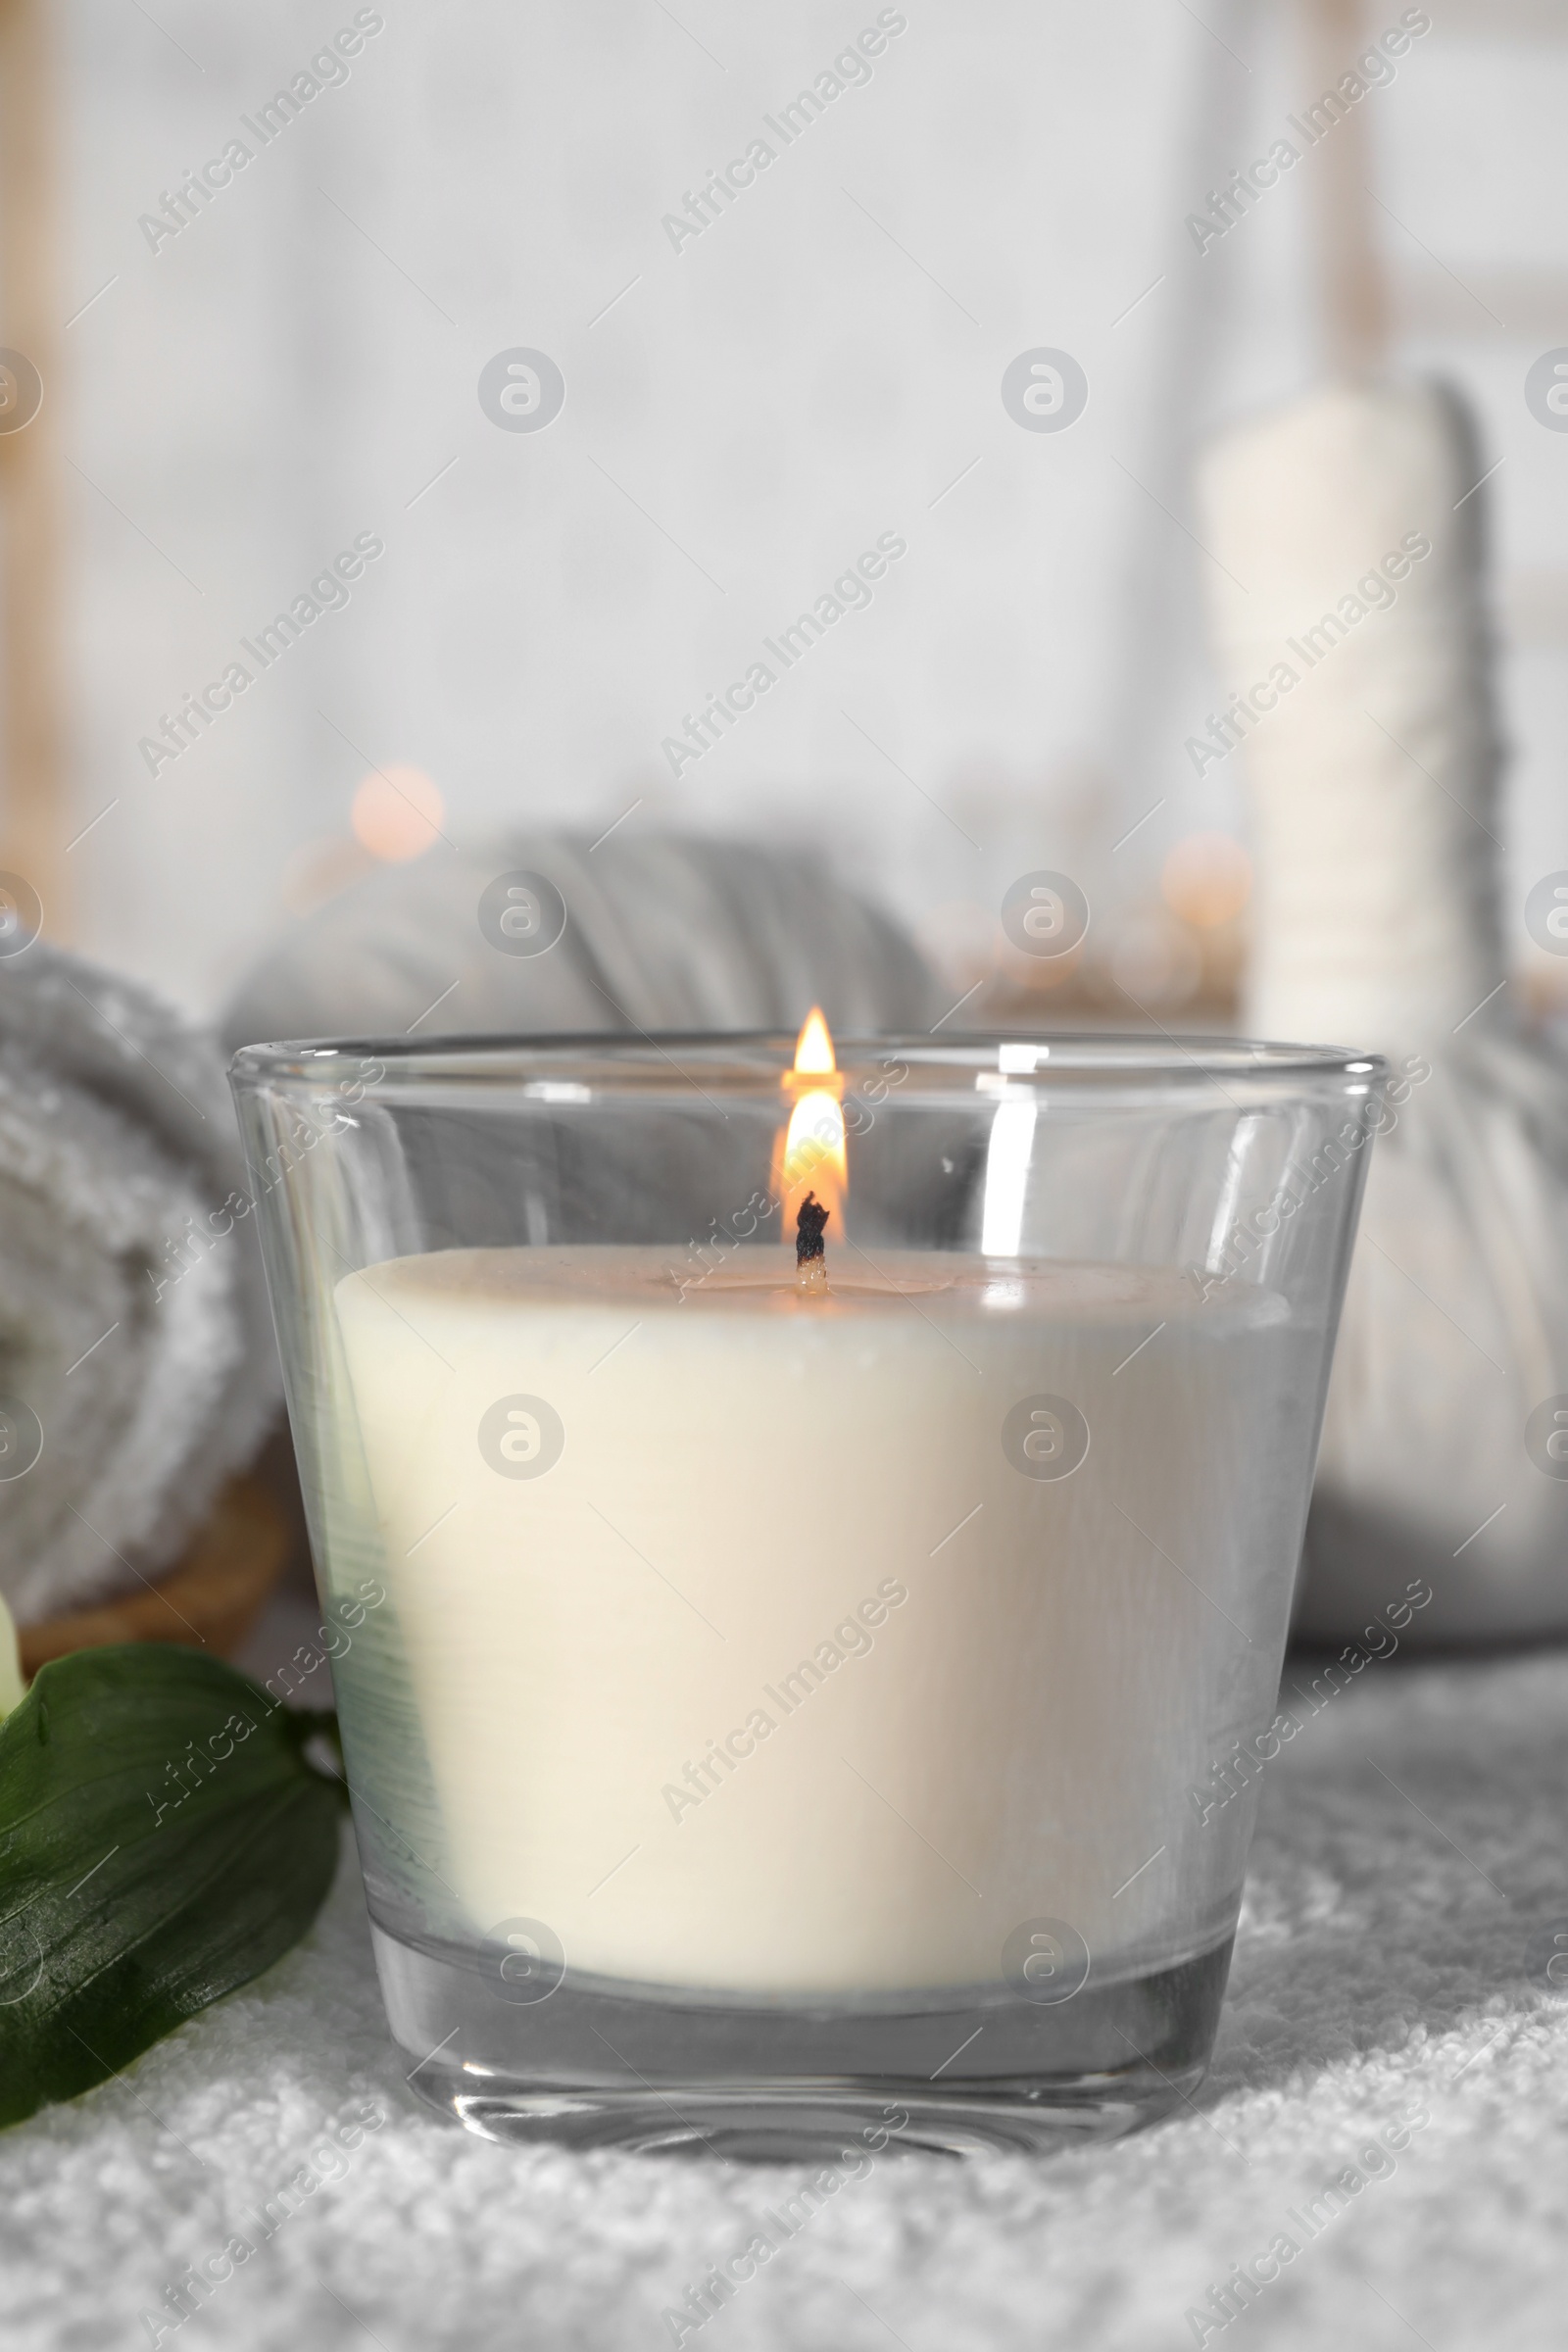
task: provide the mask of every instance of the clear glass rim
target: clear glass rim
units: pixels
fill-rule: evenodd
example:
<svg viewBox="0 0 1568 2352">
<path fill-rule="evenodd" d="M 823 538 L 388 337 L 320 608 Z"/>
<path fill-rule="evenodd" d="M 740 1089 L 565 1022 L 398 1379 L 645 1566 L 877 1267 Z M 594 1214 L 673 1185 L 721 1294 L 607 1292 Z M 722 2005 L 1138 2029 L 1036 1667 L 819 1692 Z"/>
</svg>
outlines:
<svg viewBox="0 0 1568 2352">
<path fill-rule="evenodd" d="M 469 1085 L 476 1079 L 592 1077 L 608 1085 L 655 1076 L 663 1084 L 698 1071 L 705 1085 L 736 1089 L 776 1084 L 795 1062 L 796 1033 L 792 1031 L 593 1032 L 458 1035 L 427 1041 L 370 1036 L 249 1045 L 235 1054 L 228 1074 L 237 1088 L 300 1084 L 313 1089 L 342 1080 Z M 942 1039 L 929 1034 L 844 1035 L 833 1040 L 840 1073 L 906 1062 L 928 1081 L 995 1073 L 1020 1085 L 1107 1079 L 1146 1085 L 1325 1083 L 1382 1080 L 1388 1064 L 1377 1053 L 1334 1046 L 1201 1035 L 1055 1032 L 1012 1026 Z M 377 1064 L 376 1081 L 366 1080 L 365 1063 Z"/>
</svg>

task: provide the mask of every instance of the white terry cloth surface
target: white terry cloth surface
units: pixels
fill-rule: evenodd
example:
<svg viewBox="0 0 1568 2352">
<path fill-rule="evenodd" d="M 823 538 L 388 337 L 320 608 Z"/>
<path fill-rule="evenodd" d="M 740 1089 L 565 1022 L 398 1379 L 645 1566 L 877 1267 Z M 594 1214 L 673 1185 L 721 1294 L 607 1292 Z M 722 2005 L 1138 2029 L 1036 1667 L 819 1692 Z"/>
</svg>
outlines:
<svg viewBox="0 0 1568 2352">
<path fill-rule="evenodd" d="M 1493 1665 L 1378 1662 L 1311 1718 L 1267 1773 L 1242 1931 L 1212 2076 L 1188 2110 L 1126 2141 L 1047 2160 L 886 2158 L 836 2193 L 697 2336 L 705 2352 L 858 2352 L 1176 2351 L 1198 2339 L 1184 2314 L 1281 2232 L 1415 2100 L 1431 2118 L 1228 2328 L 1204 2340 L 1294 2352 L 1346 2343 L 1359 2352 L 1557 2351 L 1563 2340 L 1568 1993 L 1544 1973 L 1568 1911 L 1562 1820 L 1568 1766 L 1568 1652 Z M 312 1936 L 260 1983 L 207 2012 L 115 2082 L 0 2136 L 0 2227 L 8 2352 L 100 2352 L 152 2340 L 139 2322 L 185 2264 L 212 2257 L 309 2161 L 325 2129 L 374 2102 L 386 2118 L 169 2343 L 262 2352 L 412 2352 L 521 2346 L 638 2352 L 671 2341 L 660 2316 L 805 2180 L 805 2170 L 494 2148 L 416 2104 L 381 2021 L 357 1873 L 349 1855 Z"/>
<path fill-rule="evenodd" d="M 42 1451 L 30 1469 L 0 1484 L 0 1592 L 24 1623 L 133 1580 L 132 1569 L 157 1569 L 174 1558 L 207 1510 L 221 1480 L 253 1454 L 276 1399 L 275 1350 L 258 1257 L 233 1208 L 245 1183 L 231 1105 L 217 1046 L 145 990 L 37 941 L 0 968 L 0 1394 L 28 1407 L 43 1428 Z"/>
<path fill-rule="evenodd" d="M 797 1028 L 816 1002 L 840 1035 L 927 1027 L 950 1004 L 902 929 L 831 879 L 819 858 L 675 833 L 612 836 L 519 831 L 477 844 L 434 849 L 415 864 L 381 870 L 297 925 L 243 981 L 222 1020 L 232 1047 L 309 1037 L 521 1033 Z M 497 878 L 514 872 L 542 874 L 565 902 L 566 927 L 547 953 L 504 953 L 480 927 L 480 900 Z"/>
</svg>

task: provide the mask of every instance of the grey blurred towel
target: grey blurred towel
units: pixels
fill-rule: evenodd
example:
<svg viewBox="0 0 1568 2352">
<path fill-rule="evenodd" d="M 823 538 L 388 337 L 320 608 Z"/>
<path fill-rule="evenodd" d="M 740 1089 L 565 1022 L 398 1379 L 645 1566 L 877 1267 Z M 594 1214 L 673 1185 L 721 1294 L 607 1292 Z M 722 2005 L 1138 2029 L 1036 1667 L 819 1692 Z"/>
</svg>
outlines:
<svg viewBox="0 0 1568 2352">
<path fill-rule="evenodd" d="M 145 991 L 37 941 L 0 966 L 0 1591 L 24 1623 L 102 1592 L 172 1561 L 206 1513 L 222 1479 L 254 1453 L 272 1411 L 277 1388 L 275 1349 L 258 1257 L 250 1239 L 237 1136 L 217 1046 Z"/>
<path fill-rule="evenodd" d="M 706 1029 L 790 1029 L 818 1002 L 840 1035 L 927 1027 L 943 1008 L 940 989 L 914 947 L 893 921 L 830 879 L 813 857 L 663 832 L 592 843 L 588 834 L 519 832 L 380 870 L 300 923 L 242 982 L 221 1024 L 230 1047 L 315 1036 Z"/>
</svg>

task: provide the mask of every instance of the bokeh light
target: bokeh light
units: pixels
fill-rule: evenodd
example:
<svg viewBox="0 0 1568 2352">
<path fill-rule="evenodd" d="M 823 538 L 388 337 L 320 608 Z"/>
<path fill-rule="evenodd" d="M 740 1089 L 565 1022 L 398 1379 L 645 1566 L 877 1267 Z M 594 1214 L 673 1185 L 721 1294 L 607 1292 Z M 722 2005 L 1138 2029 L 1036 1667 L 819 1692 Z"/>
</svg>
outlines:
<svg viewBox="0 0 1568 2352">
<path fill-rule="evenodd" d="M 1214 929 L 1238 917 L 1250 898 L 1252 879 L 1251 861 L 1243 846 L 1229 834 L 1209 830 L 1181 837 L 1167 853 L 1161 875 L 1161 894 L 1166 904 L 1179 918 L 1198 929 Z"/>
<path fill-rule="evenodd" d="M 439 836 L 445 810 L 441 793 L 428 774 L 411 765 L 394 764 L 368 772 L 355 793 L 351 819 L 355 837 L 372 857 L 389 861 L 406 861 L 421 856 Z"/>
</svg>

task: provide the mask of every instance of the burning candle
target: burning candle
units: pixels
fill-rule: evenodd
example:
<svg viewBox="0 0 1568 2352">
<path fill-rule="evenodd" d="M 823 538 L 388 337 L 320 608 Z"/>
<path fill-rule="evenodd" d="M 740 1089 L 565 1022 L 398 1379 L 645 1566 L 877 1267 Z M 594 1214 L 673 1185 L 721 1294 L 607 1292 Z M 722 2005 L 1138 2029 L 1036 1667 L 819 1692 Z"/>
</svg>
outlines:
<svg viewBox="0 0 1568 2352">
<path fill-rule="evenodd" d="M 1034 1914 L 1066 1917 L 1108 1966 L 1147 1936 L 1198 1838 L 1189 1800 L 1227 1666 L 1212 1637 L 1242 1598 L 1270 1507 L 1269 1449 L 1297 1379 L 1286 1302 L 1253 1287 L 1205 1300 L 1176 1269 L 1002 1266 L 977 1252 L 857 1250 L 835 1232 L 850 1182 L 830 1038 L 816 1012 L 803 1030 L 774 1156 L 795 1274 L 746 1251 L 682 1289 L 669 1250 L 579 1247 L 419 1253 L 345 1276 L 336 1295 L 358 1419 L 466 1932 L 519 1915 L 548 1922 L 572 1963 L 600 1977 L 807 1992 L 985 1983 L 1000 1976 L 1005 1933 Z M 1092 1441 L 1108 1478 L 1073 1480 Z"/>
<path fill-rule="evenodd" d="M 1231 1106 L 1241 1076 L 1173 1113 L 1157 1088 L 1131 1082 L 1109 1147 L 1105 1101 L 1050 1068 L 1054 1047 L 960 1052 L 961 1086 L 869 1109 L 814 1014 L 776 1088 L 775 1135 L 747 1236 L 699 1272 L 679 1248 L 607 1238 L 401 1249 L 333 1278 L 322 1341 L 317 1510 L 323 1551 L 375 1562 L 389 1600 L 337 1675 L 389 2003 L 407 2044 L 462 2021 L 436 2082 L 467 2114 L 455 2066 L 495 2084 L 486 2115 L 532 2113 L 520 2078 L 580 2079 L 601 2041 L 663 2080 L 704 2018 L 754 2035 L 747 2057 L 705 2043 L 689 2074 L 756 2075 L 760 2034 L 798 2034 L 775 2067 L 808 2076 L 875 2069 L 842 2021 L 935 2011 L 991 2023 L 982 2071 L 1074 2081 L 1080 2109 L 1137 2046 L 1164 2059 L 1123 2118 L 1198 2077 L 1233 1930 L 1251 1806 L 1213 1800 L 1215 1759 L 1270 1717 L 1326 1370 L 1326 1339 L 1356 1171 L 1243 1250 L 1232 1228 L 1314 1126 L 1300 1110 Z M 951 1238 L 909 1231 L 929 1209 L 889 1205 L 917 1137 Z M 550 1079 L 556 1135 L 593 1134 L 594 1086 Z M 415 1128 L 396 1179 L 377 1177 L 376 1208 L 420 1180 Z M 1331 1055 L 1320 1088 L 1341 1112 L 1354 1084 Z M 704 1064 L 713 1152 L 729 1118 Z"/>
</svg>

